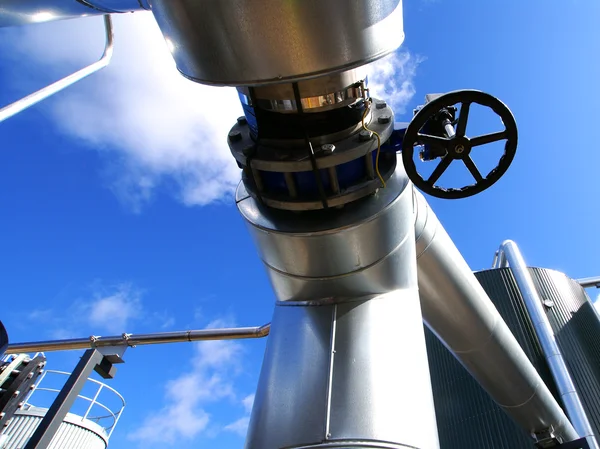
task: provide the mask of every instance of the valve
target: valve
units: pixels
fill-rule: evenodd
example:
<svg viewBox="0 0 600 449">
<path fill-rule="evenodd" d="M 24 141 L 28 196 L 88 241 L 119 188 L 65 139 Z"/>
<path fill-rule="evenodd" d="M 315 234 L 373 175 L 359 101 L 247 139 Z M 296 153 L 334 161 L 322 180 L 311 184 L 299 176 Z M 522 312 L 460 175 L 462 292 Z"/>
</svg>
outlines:
<svg viewBox="0 0 600 449">
<path fill-rule="evenodd" d="M 452 199 L 464 198 L 477 194 L 490 187 L 503 176 L 512 162 L 516 152 L 518 136 L 516 123 L 513 115 L 506 105 L 496 98 L 486 93 L 475 90 L 459 90 L 435 97 L 418 110 L 406 130 L 402 146 L 402 157 L 407 175 L 417 187 L 426 193 L 439 198 Z M 471 137 L 466 135 L 470 108 L 473 103 L 492 109 L 501 119 L 506 129 L 497 132 Z M 503 153 L 496 167 L 484 176 L 479 170 L 471 157 L 471 150 L 485 151 L 485 145 L 502 140 L 506 141 Z M 474 184 L 456 188 L 446 188 L 435 185 L 453 161 L 462 161 L 475 180 Z M 441 160 L 430 176 L 426 179 L 418 172 L 413 157 L 415 146 L 422 146 L 421 157 L 422 161 Z M 461 105 L 458 119 L 455 118 L 457 104 Z"/>
</svg>

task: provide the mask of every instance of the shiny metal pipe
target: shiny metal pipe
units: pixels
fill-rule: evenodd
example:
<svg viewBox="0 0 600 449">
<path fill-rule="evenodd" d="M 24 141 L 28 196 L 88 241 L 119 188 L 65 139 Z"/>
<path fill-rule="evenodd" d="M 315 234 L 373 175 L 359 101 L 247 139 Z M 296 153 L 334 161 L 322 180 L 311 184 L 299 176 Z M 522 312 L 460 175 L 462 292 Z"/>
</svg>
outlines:
<svg viewBox="0 0 600 449">
<path fill-rule="evenodd" d="M 96 62 L 62 79 L 39 90 L 15 102 L 0 109 L 0 123 L 9 118 L 68 87 L 103 68 L 107 66 L 112 58 L 114 45 L 114 39 L 112 23 L 110 15 L 105 15 L 104 20 L 106 39 L 105 49 L 100 59 Z"/>
<path fill-rule="evenodd" d="M 127 346 L 132 347 L 144 345 L 172 343 L 214 340 L 249 339 L 266 337 L 270 330 L 270 323 L 262 326 L 250 327 L 194 330 L 143 334 L 123 334 L 119 336 L 110 336 L 106 337 L 94 336 L 83 338 L 10 344 L 6 350 L 7 354 L 72 350 L 116 346 Z"/>
<path fill-rule="evenodd" d="M 557 388 L 567 413 L 575 429 L 581 438 L 585 438 L 592 449 L 600 449 L 589 421 L 555 337 L 554 333 L 545 311 L 542 301 L 520 251 L 516 243 L 510 240 L 506 240 L 500 246 L 499 253 L 504 253 L 506 257 L 506 264 L 510 267 L 524 301 Z"/>
<path fill-rule="evenodd" d="M 428 326 L 499 405 L 523 428 L 533 435 L 546 432 L 552 427 L 555 435 L 565 442 L 578 439 L 577 433 L 475 277 L 460 253 L 421 194 L 416 193 L 416 226 L 418 276 L 423 318 Z"/>
<path fill-rule="evenodd" d="M 246 449 L 348 448 L 391 449 L 411 448 L 434 449 L 439 447 L 417 286 L 412 187 L 401 163 L 385 187 L 369 198 L 345 205 L 343 211 L 323 211 L 301 214 L 272 210 L 257 203 L 240 184 L 237 195 L 238 207 L 256 243 L 278 299 L 250 421 Z"/>
<path fill-rule="evenodd" d="M 576 282 L 577 282 L 584 288 L 588 288 L 593 287 L 600 288 L 600 276 L 595 276 L 597 277 L 592 277 L 577 279 Z"/>
</svg>

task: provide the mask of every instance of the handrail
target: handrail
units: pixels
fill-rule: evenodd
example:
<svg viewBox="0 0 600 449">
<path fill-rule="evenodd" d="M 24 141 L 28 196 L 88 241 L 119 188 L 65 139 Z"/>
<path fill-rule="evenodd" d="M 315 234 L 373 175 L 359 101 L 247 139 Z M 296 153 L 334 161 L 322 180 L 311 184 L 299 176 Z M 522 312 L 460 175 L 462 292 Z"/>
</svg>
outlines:
<svg viewBox="0 0 600 449">
<path fill-rule="evenodd" d="M 5 351 L 6 354 L 27 353 L 40 351 L 44 352 L 120 346 L 133 347 L 143 345 L 213 340 L 262 338 L 268 336 L 270 329 L 270 323 L 261 326 L 233 328 L 207 329 L 144 334 L 130 334 L 124 333 L 119 336 L 111 336 L 107 337 L 95 336 L 73 339 L 18 343 L 9 345 Z"/>
<path fill-rule="evenodd" d="M 102 55 L 100 59 L 94 63 L 31 94 L 16 101 L 0 109 L 0 123 L 7 119 L 70 86 L 88 76 L 107 66 L 111 59 L 113 54 L 114 40 L 113 28 L 110 15 L 104 15 L 104 21 L 106 41 L 105 47 Z"/>
<path fill-rule="evenodd" d="M 85 412 L 81 417 L 82 421 L 86 420 L 96 422 L 106 433 L 109 439 L 119 420 L 126 405 L 125 399 L 115 389 L 104 383 L 92 378 L 88 378 L 87 381 L 97 384 L 98 388 L 95 393 L 93 398 L 80 394 L 76 397 L 90 403 Z M 61 390 L 59 388 L 45 387 L 40 386 L 48 373 L 69 376 L 71 373 L 55 370 L 46 370 L 40 378 L 25 401 L 26 405 L 37 407 L 31 403 L 31 398 L 36 391 L 44 391 L 58 394 Z M 119 398 L 122 404 L 119 409 L 114 411 L 110 408 L 98 400 L 99 395 L 105 389 L 107 389 Z M 107 411 L 110 415 L 94 416 L 89 416 L 91 411 L 95 405 Z M 103 419 L 112 419 L 111 425 L 101 425 L 100 422 Z"/>
</svg>

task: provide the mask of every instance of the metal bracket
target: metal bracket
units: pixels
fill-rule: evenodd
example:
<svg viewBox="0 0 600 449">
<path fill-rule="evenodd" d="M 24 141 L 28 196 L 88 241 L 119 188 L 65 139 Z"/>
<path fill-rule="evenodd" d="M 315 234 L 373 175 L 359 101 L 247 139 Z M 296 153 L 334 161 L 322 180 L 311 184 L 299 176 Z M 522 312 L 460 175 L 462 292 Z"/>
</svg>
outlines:
<svg viewBox="0 0 600 449">
<path fill-rule="evenodd" d="M 103 378 L 113 378 L 115 369 L 109 359 L 97 349 L 87 349 L 84 354 L 57 397 L 26 445 L 24 449 L 44 449 L 48 447 L 63 421 L 90 375 L 93 370 L 99 373 Z"/>
<path fill-rule="evenodd" d="M 103 54 L 99 60 L 92 64 L 68 76 L 0 109 L 0 122 L 9 118 L 70 86 L 88 76 L 107 66 L 112 58 L 113 50 L 113 41 L 114 39 L 112 23 L 110 15 L 104 15 L 104 21 L 106 42 Z"/>
</svg>

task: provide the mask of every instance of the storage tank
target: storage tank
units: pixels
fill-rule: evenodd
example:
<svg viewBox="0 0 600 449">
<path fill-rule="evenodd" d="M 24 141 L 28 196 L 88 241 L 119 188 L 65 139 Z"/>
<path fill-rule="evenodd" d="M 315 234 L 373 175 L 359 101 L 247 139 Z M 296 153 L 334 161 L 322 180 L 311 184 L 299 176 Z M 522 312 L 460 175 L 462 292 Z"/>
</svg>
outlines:
<svg viewBox="0 0 600 449">
<path fill-rule="evenodd" d="M 106 449 L 111 435 L 125 407 L 125 402 L 122 396 L 115 390 L 103 383 L 90 378 L 77 398 L 73 407 L 61 424 L 48 449 Z M 70 373 L 60 371 L 48 370 L 42 376 L 29 397 L 15 413 L 1 434 L 0 449 L 23 449 L 48 411 L 48 407 L 61 388 L 53 388 L 57 383 L 66 380 Z M 34 402 L 44 406 L 34 406 Z"/>
<path fill-rule="evenodd" d="M 531 437 L 509 418 L 430 331 L 426 327 L 426 340 L 439 436 L 441 449 L 532 449 Z M 530 272 L 563 355 L 595 434 L 600 435 L 600 321 L 586 292 L 577 282 L 562 273 L 550 269 L 530 268 Z M 479 271 L 476 276 L 527 355 L 559 402 L 561 402 L 522 297 L 510 268 Z"/>
</svg>

